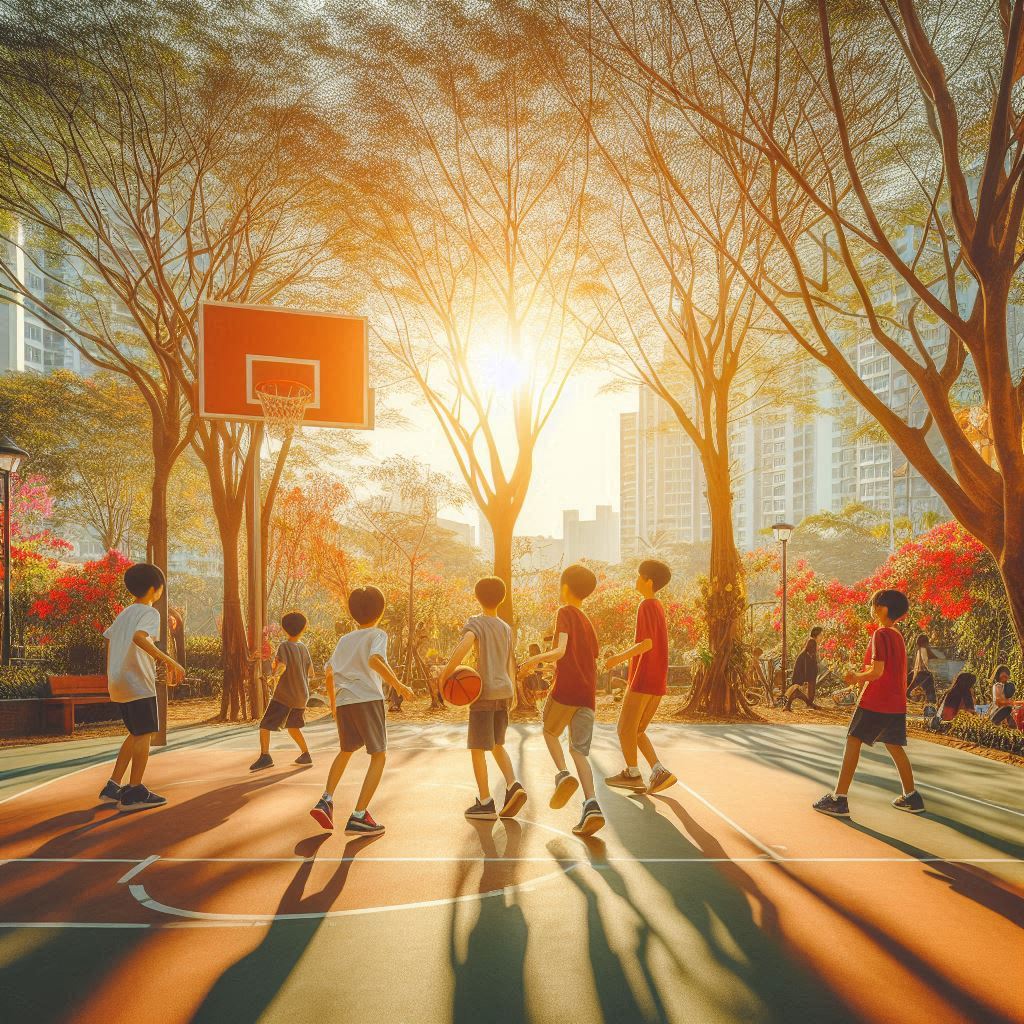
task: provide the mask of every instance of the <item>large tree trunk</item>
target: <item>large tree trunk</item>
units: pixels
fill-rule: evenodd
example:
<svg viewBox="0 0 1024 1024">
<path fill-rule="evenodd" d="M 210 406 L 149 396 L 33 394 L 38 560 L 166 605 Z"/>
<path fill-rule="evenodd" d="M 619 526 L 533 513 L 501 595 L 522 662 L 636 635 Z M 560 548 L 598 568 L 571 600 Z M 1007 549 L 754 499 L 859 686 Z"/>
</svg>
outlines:
<svg viewBox="0 0 1024 1024">
<path fill-rule="evenodd" d="M 488 520 L 492 533 L 494 545 L 493 574 L 505 583 L 506 591 L 505 599 L 498 610 L 500 616 L 512 627 L 514 610 L 512 584 L 512 544 L 515 522 L 512 517 L 504 517 L 499 514 L 492 517 L 488 515 Z"/>
<path fill-rule="evenodd" d="M 744 612 L 743 584 L 740 559 L 736 548 L 731 511 L 732 499 L 727 451 L 723 454 L 713 453 L 704 460 L 711 525 L 711 550 L 705 607 L 707 619 L 710 662 L 702 677 L 696 680 L 684 711 L 721 716 L 734 714 L 745 706 L 739 696 L 740 682 L 735 661 L 736 645 L 741 636 Z"/>
<path fill-rule="evenodd" d="M 239 547 L 239 521 L 228 516 L 226 522 L 218 516 L 224 563 L 222 598 L 222 655 L 223 683 L 220 718 L 235 721 L 247 717 L 249 705 L 246 690 L 248 675 L 248 647 L 245 624 L 242 611 Z"/>
</svg>

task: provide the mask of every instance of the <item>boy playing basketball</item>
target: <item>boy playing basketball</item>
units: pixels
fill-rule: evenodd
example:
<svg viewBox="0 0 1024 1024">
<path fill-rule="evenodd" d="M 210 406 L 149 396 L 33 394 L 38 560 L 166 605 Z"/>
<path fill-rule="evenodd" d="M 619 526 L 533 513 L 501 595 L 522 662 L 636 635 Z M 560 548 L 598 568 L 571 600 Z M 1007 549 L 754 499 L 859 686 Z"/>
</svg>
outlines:
<svg viewBox="0 0 1024 1024">
<path fill-rule="evenodd" d="M 479 699 L 470 706 L 467 741 L 479 794 L 475 802 L 465 813 L 467 818 L 485 820 L 514 817 L 528 801 L 526 791 L 518 781 L 504 744 L 508 722 L 508 711 L 514 692 L 512 680 L 515 673 L 512 633 L 508 624 L 498 616 L 498 608 L 506 596 L 506 586 L 499 577 L 484 577 L 475 584 L 475 594 L 483 612 L 467 619 L 462 638 L 450 657 L 441 675 L 442 684 L 462 662 L 471 649 L 475 647 L 477 667 L 482 685 Z M 497 811 L 490 792 L 486 756 L 487 751 L 491 753 L 505 779 L 506 791 L 501 811 Z"/>
<path fill-rule="evenodd" d="M 523 679 L 535 665 L 545 662 L 556 662 L 554 684 L 544 709 L 543 722 L 544 738 L 557 770 L 554 792 L 549 803 L 552 808 L 563 807 L 581 783 L 585 793 L 581 817 L 573 831 L 577 835 L 593 835 L 605 825 L 605 818 L 596 798 L 593 774 L 588 758 L 594 726 L 599 645 L 593 625 L 582 609 L 582 602 L 593 593 L 597 583 L 595 575 L 583 565 L 573 563 L 563 571 L 560 582 L 560 597 L 562 604 L 558 611 L 554 633 L 558 640 L 553 649 L 525 659 L 518 675 Z M 568 772 L 560 737 L 568 727 L 570 752 L 579 778 L 579 782 Z"/>
<path fill-rule="evenodd" d="M 907 657 L 903 637 L 892 625 L 907 613 L 909 606 L 908 598 L 898 590 L 881 590 L 871 597 L 871 613 L 878 625 L 869 642 L 862 672 L 851 671 L 844 677 L 847 684 L 860 690 L 858 705 L 850 724 L 842 766 L 834 792 L 826 794 L 813 805 L 815 810 L 832 816 L 849 817 L 848 792 L 856 770 L 863 744 L 873 745 L 876 740 L 881 740 L 897 768 L 904 793 L 892 802 L 895 808 L 912 813 L 921 813 L 925 809 L 923 799 L 915 788 L 912 767 L 906 752 L 906 691 Z"/>
<path fill-rule="evenodd" d="M 312 759 L 301 730 L 304 725 L 304 713 L 309 697 L 309 675 L 313 664 L 308 650 L 300 639 L 307 626 L 307 619 L 301 612 L 293 611 L 282 616 L 281 624 L 288 638 L 279 645 L 271 666 L 271 679 L 276 681 L 272 696 L 260 723 L 260 756 L 250 767 L 250 771 L 257 771 L 274 766 L 274 762 L 269 752 L 271 732 L 286 727 L 289 735 L 299 747 L 301 753 L 294 763 L 305 766 L 312 765 Z"/>
<path fill-rule="evenodd" d="M 668 661 L 668 641 L 664 608 L 655 595 L 671 580 L 671 571 L 665 563 L 653 559 L 643 561 L 638 568 L 636 590 L 642 598 L 638 608 L 633 647 L 605 659 L 605 670 L 610 672 L 619 665 L 630 661 L 629 677 L 619 716 L 618 734 L 626 766 L 620 773 L 605 780 L 608 786 L 652 794 L 665 790 L 676 783 L 676 777 L 662 765 L 646 732 L 667 689 Z M 638 748 L 651 767 L 650 782 L 645 785 L 638 766 Z"/>
<path fill-rule="evenodd" d="M 370 762 L 354 808 L 345 828 L 346 834 L 371 835 L 384 833 L 384 826 L 374 821 L 368 812 L 368 805 L 380 782 L 385 764 L 387 743 L 383 686 L 385 682 L 403 696 L 414 697 L 413 691 L 399 680 L 386 661 L 388 635 L 377 626 L 385 610 L 384 596 L 378 588 L 369 586 L 352 590 L 348 603 L 350 613 L 358 627 L 340 638 L 326 667 L 329 701 L 334 707 L 341 749 L 330 767 L 325 792 L 309 814 L 326 830 L 333 830 L 333 795 L 353 753 L 365 746 Z"/>
<path fill-rule="evenodd" d="M 155 645 L 161 630 L 160 614 L 153 606 L 162 594 L 165 584 L 163 572 L 155 565 L 140 563 L 130 567 L 124 574 L 124 585 L 135 600 L 121 611 L 103 635 L 107 642 L 107 674 L 110 699 L 119 706 L 122 718 L 129 734 L 122 744 L 109 780 L 99 795 L 101 801 L 118 804 L 120 812 L 134 812 L 162 805 L 167 799 L 149 791 L 142 781 L 149 755 L 152 737 L 159 729 L 156 690 L 156 660 L 163 661 L 168 667 L 168 686 L 176 686 L 184 677 L 184 668 Z M 121 782 L 130 764 L 129 783 L 122 787 Z"/>
</svg>

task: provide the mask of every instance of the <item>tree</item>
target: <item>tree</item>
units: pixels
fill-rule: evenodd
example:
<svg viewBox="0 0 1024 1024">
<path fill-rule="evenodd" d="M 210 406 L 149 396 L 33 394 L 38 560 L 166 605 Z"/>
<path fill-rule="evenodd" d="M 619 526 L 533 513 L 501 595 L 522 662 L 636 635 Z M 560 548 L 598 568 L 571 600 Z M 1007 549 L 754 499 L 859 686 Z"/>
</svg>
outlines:
<svg viewBox="0 0 1024 1024">
<path fill-rule="evenodd" d="M 465 499 L 464 491 L 445 475 L 403 456 L 393 456 L 371 469 L 367 476 L 373 491 L 353 501 L 353 522 L 379 542 L 383 556 L 397 557 L 404 571 L 406 582 L 405 658 L 402 679 L 408 681 L 413 670 L 413 652 L 417 618 L 416 609 L 417 575 L 436 558 L 438 547 L 447 540 L 447 531 L 437 525 L 438 510 L 461 506 Z"/>
<path fill-rule="evenodd" d="M 653 48 L 641 46 L 627 33 L 636 5 L 595 0 L 595 7 L 634 69 L 680 117 L 696 128 L 778 239 L 786 256 L 785 273 L 757 290 L 809 356 L 828 369 L 938 493 L 957 520 L 984 544 L 999 564 L 1018 638 L 1024 638 L 1024 387 L 1008 327 L 1008 307 L 1019 296 L 1024 208 L 1024 117 L 1019 86 L 1024 25 L 1024 4 L 975 4 L 946 0 L 927 5 L 910 1 L 836 6 L 821 0 L 807 5 L 653 2 L 643 6 L 664 31 Z M 850 349 L 865 333 L 923 401 L 922 413 L 878 395 L 860 375 Z M 805 211 L 798 231 L 779 217 L 795 203 Z M 750 160 L 762 162 L 764 173 L 749 177 Z M 961 406 L 962 396 L 978 403 L 973 410 Z"/>
<path fill-rule="evenodd" d="M 595 311 L 594 331 L 604 337 L 625 363 L 625 371 L 667 404 L 701 459 L 711 526 L 709 569 L 705 589 L 710 661 L 692 691 L 686 710 L 720 715 L 744 706 L 738 655 L 746 607 L 741 566 L 734 535 L 731 443 L 738 414 L 755 415 L 770 390 L 778 388 L 785 363 L 771 315 L 739 267 L 753 266 L 754 282 L 771 270 L 776 243 L 729 176 L 703 154 L 692 131 L 672 117 L 651 83 L 627 74 L 603 40 L 586 35 L 591 59 L 573 89 L 606 176 L 596 187 L 607 206 L 588 222 L 587 241 L 601 269 L 601 287 L 592 289 Z"/>
<path fill-rule="evenodd" d="M 471 496 L 489 524 L 494 538 L 494 573 L 505 581 L 508 593 L 500 614 L 512 622 L 512 536 L 530 484 L 537 442 L 581 354 L 585 338 L 569 314 L 568 301 L 582 255 L 581 221 L 589 161 L 586 131 L 548 80 L 545 64 L 530 41 L 540 27 L 521 9 L 500 2 L 467 13 L 461 4 L 448 0 L 433 4 L 425 19 L 419 3 L 337 3 L 340 60 L 355 80 L 345 107 L 363 112 L 352 138 L 359 146 L 337 173 L 354 189 L 349 210 L 380 311 L 379 339 L 437 419 Z"/>
</svg>

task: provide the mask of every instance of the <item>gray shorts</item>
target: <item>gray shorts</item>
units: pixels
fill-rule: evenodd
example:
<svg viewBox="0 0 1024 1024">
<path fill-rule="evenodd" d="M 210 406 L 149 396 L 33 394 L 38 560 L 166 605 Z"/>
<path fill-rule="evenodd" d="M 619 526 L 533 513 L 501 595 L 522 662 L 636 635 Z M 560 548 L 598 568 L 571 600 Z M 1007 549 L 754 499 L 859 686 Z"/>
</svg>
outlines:
<svg viewBox="0 0 1024 1024">
<path fill-rule="evenodd" d="M 278 731 L 283 728 L 294 729 L 300 729 L 304 727 L 304 708 L 291 708 L 281 702 L 271 699 L 260 723 L 260 728 L 270 731 Z"/>
<path fill-rule="evenodd" d="M 380 753 L 387 750 L 385 709 L 383 699 L 336 706 L 336 716 L 341 750 L 345 752 L 355 752 L 365 747 L 368 754 Z"/>
<path fill-rule="evenodd" d="M 494 746 L 504 744 L 508 723 L 508 710 L 510 701 L 506 699 L 497 700 L 479 700 L 470 706 L 467 743 L 468 749 L 491 750 Z"/>
<path fill-rule="evenodd" d="M 587 707 L 573 707 L 561 704 L 549 696 L 545 705 L 543 719 L 545 732 L 551 735 L 560 736 L 568 724 L 570 748 L 585 756 L 589 756 L 596 717 L 594 709 Z"/>
</svg>

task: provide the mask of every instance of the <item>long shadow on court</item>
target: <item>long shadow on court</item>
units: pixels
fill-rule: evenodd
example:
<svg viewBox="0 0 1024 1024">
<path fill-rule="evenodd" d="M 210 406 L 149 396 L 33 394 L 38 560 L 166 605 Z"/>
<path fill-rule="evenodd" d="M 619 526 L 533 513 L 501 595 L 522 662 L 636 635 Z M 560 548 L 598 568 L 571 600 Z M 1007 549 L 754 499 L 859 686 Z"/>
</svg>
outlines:
<svg viewBox="0 0 1024 1024">
<path fill-rule="evenodd" d="M 526 957 L 527 923 L 514 893 L 507 896 L 489 896 L 477 901 L 452 904 L 449 937 L 449 957 L 454 983 L 452 1006 L 452 1024 L 472 1024 L 526 1021 L 524 966 Z M 461 870 L 456 891 L 488 893 L 506 887 L 508 865 L 493 861 L 499 854 L 491 822 L 471 822 L 485 859 L 480 877 L 475 887 L 469 880 L 475 864 L 469 863 Z M 518 857 L 522 842 L 522 824 L 513 820 L 502 820 L 497 827 L 504 831 L 506 842 L 502 857 Z M 474 913 L 478 915 L 467 936 L 465 957 L 459 956 L 460 936 L 464 917 Z"/>
<path fill-rule="evenodd" d="M 278 995 L 324 923 L 324 916 L 300 920 L 277 920 L 270 922 L 263 939 L 256 948 L 225 971 L 207 994 L 193 1018 L 195 1022 L 257 1021 Z M 353 859 L 342 861 L 321 890 L 307 895 L 306 887 L 315 862 L 315 853 L 331 835 L 326 834 L 301 841 L 295 848 L 295 855 L 306 857 L 282 894 L 275 914 L 320 913 L 331 908 L 344 888 L 353 864 Z M 366 836 L 348 840 L 342 852 L 342 857 L 355 858 L 381 836 Z"/>
<path fill-rule="evenodd" d="M 776 908 L 752 878 L 737 864 L 701 864 L 699 859 L 726 856 L 720 845 L 674 800 L 666 801 L 699 845 L 689 842 L 650 800 L 608 796 L 604 805 L 624 846 L 637 858 L 694 858 L 696 862 L 687 864 L 646 862 L 638 865 L 648 877 L 632 882 L 613 865 L 595 861 L 601 880 L 635 914 L 637 939 L 634 956 L 641 965 L 649 990 L 658 996 L 641 1019 L 669 1020 L 662 1006 L 667 1000 L 666 984 L 685 985 L 706 1008 L 705 1017 L 755 1021 L 813 1021 L 817 1024 L 849 1024 L 858 1018 L 822 980 L 796 961 L 780 940 Z M 665 901 L 650 903 L 639 896 L 652 880 L 667 897 L 679 918 L 664 915 Z M 659 982 L 652 969 L 654 946 L 659 944 L 662 962 L 667 955 L 672 965 L 670 977 Z M 756 923 L 748 896 L 758 905 L 761 924 Z M 591 925 L 605 927 L 599 919 Z"/>
</svg>

